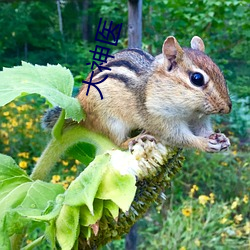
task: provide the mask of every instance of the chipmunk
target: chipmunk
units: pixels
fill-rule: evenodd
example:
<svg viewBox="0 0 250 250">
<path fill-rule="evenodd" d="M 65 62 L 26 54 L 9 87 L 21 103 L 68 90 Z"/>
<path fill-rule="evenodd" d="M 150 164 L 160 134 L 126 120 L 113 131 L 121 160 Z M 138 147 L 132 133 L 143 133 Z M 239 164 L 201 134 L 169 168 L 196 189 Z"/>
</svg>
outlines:
<svg viewBox="0 0 250 250">
<path fill-rule="evenodd" d="M 81 124 L 89 129 L 103 134 L 110 138 L 117 145 L 126 145 L 131 130 L 140 129 L 153 136 L 156 140 L 166 145 L 181 147 L 191 147 L 208 152 L 217 152 L 229 148 L 230 142 L 224 134 L 214 132 L 210 121 L 210 114 L 226 114 L 230 112 L 232 106 L 225 80 L 218 66 L 204 53 L 205 47 L 202 39 L 195 35 L 191 41 L 191 48 L 181 48 L 175 37 L 169 35 L 164 42 L 162 48 L 162 54 L 155 57 L 139 49 L 126 49 L 117 53 L 102 66 L 108 67 L 112 71 L 95 69 L 92 80 L 93 83 L 99 81 L 108 75 L 107 79 L 98 85 L 103 95 L 102 101 L 99 92 L 91 86 L 88 96 L 86 96 L 88 85 L 83 85 L 77 97 L 86 114 L 86 120 Z M 87 78 L 89 82 L 91 73 Z"/>
</svg>

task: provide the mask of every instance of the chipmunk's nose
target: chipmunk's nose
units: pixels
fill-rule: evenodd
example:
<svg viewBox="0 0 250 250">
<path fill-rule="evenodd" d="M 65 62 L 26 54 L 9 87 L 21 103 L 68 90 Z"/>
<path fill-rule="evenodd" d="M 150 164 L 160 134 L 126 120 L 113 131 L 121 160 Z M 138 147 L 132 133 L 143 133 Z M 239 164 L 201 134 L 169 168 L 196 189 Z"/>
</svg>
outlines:
<svg viewBox="0 0 250 250">
<path fill-rule="evenodd" d="M 232 108 L 232 104 L 230 100 L 224 107 L 219 110 L 219 113 L 226 114 L 230 113 L 230 112 Z"/>
</svg>

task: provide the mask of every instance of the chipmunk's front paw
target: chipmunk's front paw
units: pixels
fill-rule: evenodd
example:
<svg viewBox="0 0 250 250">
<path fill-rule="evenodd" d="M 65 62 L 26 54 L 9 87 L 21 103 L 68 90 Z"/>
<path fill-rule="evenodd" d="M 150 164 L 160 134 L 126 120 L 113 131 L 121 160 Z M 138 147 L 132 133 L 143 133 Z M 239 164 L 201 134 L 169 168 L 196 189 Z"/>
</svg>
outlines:
<svg viewBox="0 0 250 250">
<path fill-rule="evenodd" d="M 227 150 L 230 146 L 230 142 L 229 140 L 224 134 L 220 133 L 213 133 L 215 134 L 211 134 L 208 139 L 208 145 L 207 152 L 218 152 Z"/>
</svg>

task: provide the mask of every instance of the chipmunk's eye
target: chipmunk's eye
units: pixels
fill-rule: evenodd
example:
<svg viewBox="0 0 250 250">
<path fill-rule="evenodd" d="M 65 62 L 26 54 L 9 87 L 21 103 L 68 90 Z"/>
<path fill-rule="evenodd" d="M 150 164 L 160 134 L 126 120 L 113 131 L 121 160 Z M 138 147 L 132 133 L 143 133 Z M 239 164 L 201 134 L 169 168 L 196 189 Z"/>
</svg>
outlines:
<svg viewBox="0 0 250 250">
<path fill-rule="evenodd" d="M 196 73 L 191 73 L 190 75 L 190 79 L 192 83 L 196 86 L 199 86 L 200 87 L 204 85 L 204 78 L 202 74 L 198 72 L 194 72 Z"/>
</svg>

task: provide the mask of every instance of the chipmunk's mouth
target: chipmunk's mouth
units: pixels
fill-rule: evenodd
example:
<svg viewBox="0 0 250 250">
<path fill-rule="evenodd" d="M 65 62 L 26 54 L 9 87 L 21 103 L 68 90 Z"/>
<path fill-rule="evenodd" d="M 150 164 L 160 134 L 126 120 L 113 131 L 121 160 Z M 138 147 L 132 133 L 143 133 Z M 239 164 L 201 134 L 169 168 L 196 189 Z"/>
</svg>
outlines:
<svg viewBox="0 0 250 250">
<path fill-rule="evenodd" d="M 220 103 L 222 104 L 218 107 L 214 107 L 212 106 L 208 103 L 205 104 L 204 107 L 205 114 L 226 114 L 230 113 L 232 108 L 232 104 L 231 101 L 228 103 Z"/>
</svg>

